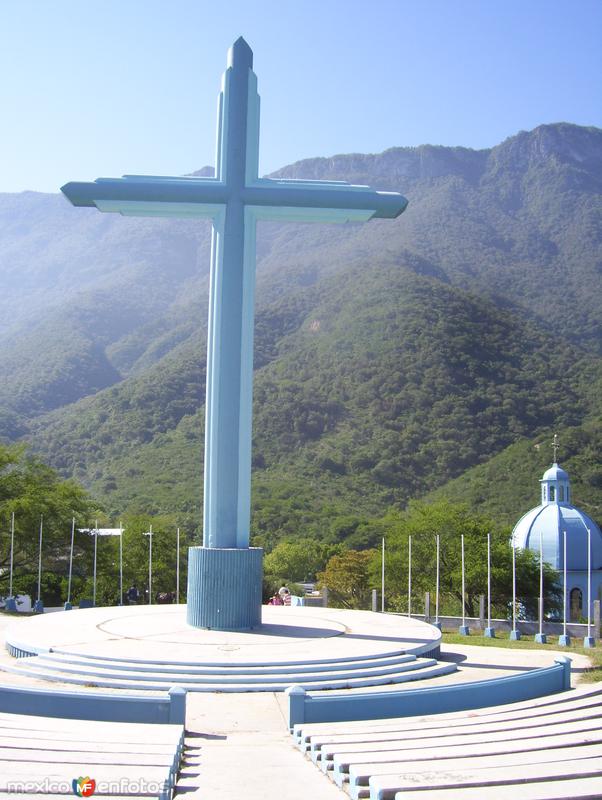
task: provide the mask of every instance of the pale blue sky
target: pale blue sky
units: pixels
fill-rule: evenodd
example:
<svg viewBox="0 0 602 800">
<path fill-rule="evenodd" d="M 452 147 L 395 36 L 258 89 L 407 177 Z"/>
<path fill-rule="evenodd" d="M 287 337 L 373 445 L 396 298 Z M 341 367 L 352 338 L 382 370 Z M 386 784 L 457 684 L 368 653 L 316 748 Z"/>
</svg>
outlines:
<svg viewBox="0 0 602 800">
<path fill-rule="evenodd" d="M 242 34 L 253 48 L 262 104 L 261 169 L 262 174 L 303 158 L 350 152 L 378 152 L 393 146 L 414 146 L 425 143 L 487 148 L 520 131 L 558 120 L 602 127 L 602 0 L 233 0 L 0 0 L 0 155 L 0 191 L 56 191 L 65 181 L 126 174 L 184 174 L 214 161 L 215 102 L 229 45 Z"/>
</svg>

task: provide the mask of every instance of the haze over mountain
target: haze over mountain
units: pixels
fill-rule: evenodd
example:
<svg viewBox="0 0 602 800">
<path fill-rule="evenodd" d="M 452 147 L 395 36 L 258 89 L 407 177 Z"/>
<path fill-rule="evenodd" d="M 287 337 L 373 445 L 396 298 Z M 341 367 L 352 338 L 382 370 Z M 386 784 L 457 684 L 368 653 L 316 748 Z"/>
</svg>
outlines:
<svg viewBox="0 0 602 800">
<path fill-rule="evenodd" d="M 602 130 L 557 123 L 522 132 L 490 150 L 438 147 L 396 148 L 377 155 L 347 155 L 303 161 L 280 170 L 276 176 L 345 180 L 403 192 L 411 202 L 401 218 L 347 226 L 261 224 L 259 231 L 255 350 L 254 531 L 268 536 L 313 532 L 341 537 L 355 530 L 353 520 L 383 513 L 390 504 L 404 504 L 489 461 L 516 442 L 542 438 L 554 429 L 586 430 L 595 439 L 601 412 Z M 132 219 L 71 207 L 61 196 L 28 193 L 0 196 L 0 435 L 12 440 L 23 436 L 51 463 L 85 483 L 115 512 L 128 508 L 176 511 L 196 519 L 200 503 L 209 241 L 209 224 L 195 221 Z M 588 503 L 600 504 L 602 485 L 591 462 L 574 479 Z M 525 497 L 511 494 L 509 517 Z"/>
</svg>

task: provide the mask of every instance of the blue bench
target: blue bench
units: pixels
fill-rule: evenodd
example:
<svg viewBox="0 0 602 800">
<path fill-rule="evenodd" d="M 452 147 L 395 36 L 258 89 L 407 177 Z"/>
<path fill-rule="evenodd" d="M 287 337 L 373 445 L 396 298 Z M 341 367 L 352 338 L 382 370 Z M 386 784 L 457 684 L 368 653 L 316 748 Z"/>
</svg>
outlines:
<svg viewBox="0 0 602 800">
<path fill-rule="evenodd" d="M 299 686 L 292 686 L 287 689 L 289 708 L 289 725 L 291 732 L 296 724 L 377 719 L 452 712 L 522 701 L 570 689 L 570 659 L 560 655 L 552 666 L 496 679 L 462 684 L 451 684 L 408 691 L 385 691 L 359 694 L 347 693 L 329 693 L 325 695 L 312 695 Z"/>
<path fill-rule="evenodd" d="M 150 696 L 85 692 L 57 691 L 9 685 L 0 685 L 0 711 L 9 713 L 51 717 L 114 722 L 130 722 L 164 724 L 185 724 L 186 704 L 186 690 L 176 686 L 160 696 Z"/>
</svg>

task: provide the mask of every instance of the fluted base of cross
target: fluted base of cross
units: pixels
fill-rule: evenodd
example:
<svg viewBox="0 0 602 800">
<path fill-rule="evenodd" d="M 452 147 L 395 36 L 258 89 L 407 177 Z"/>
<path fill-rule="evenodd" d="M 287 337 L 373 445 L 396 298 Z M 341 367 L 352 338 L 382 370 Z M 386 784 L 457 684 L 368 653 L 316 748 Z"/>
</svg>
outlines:
<svg viewBox="0 0 602 800">
<path fill-rule="evenodd" d="M 249 630 L 261 624 L 263 550 L 259 548 L 242 549 L 193 547 L 189 549 L 188 572 L 187 623 L 198 628 L 221 630 Z"/>
</svg>

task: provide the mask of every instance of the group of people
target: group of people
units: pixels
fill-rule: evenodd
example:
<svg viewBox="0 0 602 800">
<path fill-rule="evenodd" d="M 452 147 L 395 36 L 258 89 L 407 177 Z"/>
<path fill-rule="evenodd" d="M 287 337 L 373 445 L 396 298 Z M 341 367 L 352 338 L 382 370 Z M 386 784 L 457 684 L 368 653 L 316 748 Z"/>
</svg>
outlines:
<svg viewBox="0 0 602 800">
<path fill-rule="evenodd" d="M 268 602 L 269 605 L 286 606 L 291 606 L 291 594 L 289 589 L 283 584 L 278 591 Z"/>
<path fill-rule="evenodd" d="M 142 591 L 138 590 L 137 586 L 135 583 L 126 591 L 126 603 L 129 605 L 137 605 L 141 602 L 148 603 L 148 587 Z M 154 597 L 156 603 L 163 604 L 174 603 L 176 599 L 176 595 L 175 592 L 157 592 Z"/>
</svg>

